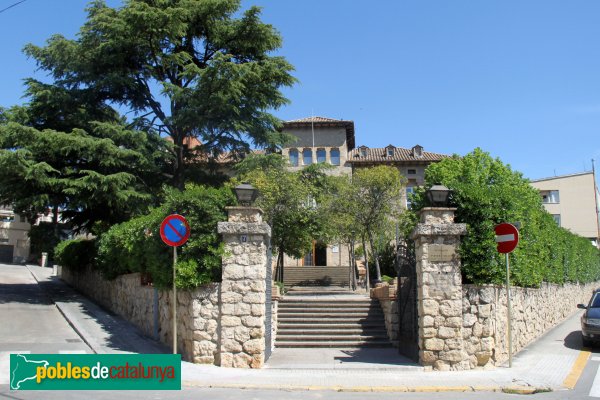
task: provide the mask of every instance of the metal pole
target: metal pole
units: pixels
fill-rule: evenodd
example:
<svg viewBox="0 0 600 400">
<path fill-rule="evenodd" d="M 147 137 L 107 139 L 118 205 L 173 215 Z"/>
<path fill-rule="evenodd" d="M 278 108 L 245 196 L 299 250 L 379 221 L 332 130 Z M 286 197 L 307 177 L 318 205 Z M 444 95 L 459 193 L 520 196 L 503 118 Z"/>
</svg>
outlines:
<svg viewBox="0 0 600 400">
<path fill-rule="evenodd" d="M 511 307 L 510 284 L 510 274 L 509 257 L 509 253 L 505 253 L 506 261 L 506 274 L 507 296 L 507 304 L 508 326 L 508 342 L 509 364 L 509 368 L 512 368 L 512 327 L 511 318 L 512 320 L 511 311 Z"/>
<path fill-rule="evenodd" d="M 173 246 L 173 306 L 172 304 L 173 310 L 173 354 L 177 354 L 177 307 L 176 309 L 177 303 L 176 276 L 177 251 L 177 247 Z"/>
</svg>

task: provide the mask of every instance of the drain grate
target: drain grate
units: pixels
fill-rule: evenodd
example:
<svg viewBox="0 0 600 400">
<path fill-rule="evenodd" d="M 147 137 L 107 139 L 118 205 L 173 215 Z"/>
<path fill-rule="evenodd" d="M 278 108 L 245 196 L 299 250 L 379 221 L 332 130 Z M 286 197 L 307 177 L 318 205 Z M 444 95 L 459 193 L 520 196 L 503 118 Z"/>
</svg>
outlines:
<svg viewBox="0 0 600 400">
<path fill-rule="evenodd" d="M 71 343 L 80 343 L 83 341 L 80 339 L 66 339 L 65 338 L 66 342 Z"/>
</svg>

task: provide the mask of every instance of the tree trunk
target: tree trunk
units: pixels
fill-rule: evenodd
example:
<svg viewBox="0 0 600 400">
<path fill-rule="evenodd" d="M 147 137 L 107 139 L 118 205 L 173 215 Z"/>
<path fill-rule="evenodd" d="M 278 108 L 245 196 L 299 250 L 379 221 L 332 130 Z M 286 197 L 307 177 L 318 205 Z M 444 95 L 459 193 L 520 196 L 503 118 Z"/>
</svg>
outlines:
<svg viewBox="0 0 600 400">
<path fill-rule="evenodd" d="M 54 230 L 54 236 L 58 243 L 59 235 L 59 220 L 58 222 L 59 216 L 58 218 L 59 212 L 59 206 L 54 204 L 53 209 L 53 213 L 52 222 Z"/>
<path fill-rule="evenodd" d="M 276 280 L 280 282 L 284 282 L 284 265 L 283 267 L 284 255 L 283 250 L 280 246 L 278 249 L 277 263 L 276 266 Z"/>
<path fill-rule="evenodd" d="M 366 240 L 364 235 L 363 233 L 362 239 L 362 243 L 364 252 L 365 264 L 366 271 L 365 278 L 366 282 L 365 285 L 367 293 L 369 292 L 370 288 L 370 280 L 368 256 L 366 244 Z"/>
<path fill-rule="evenodd" d="M 184 143 L 183 145 L 184 138 L 177 135 L 172 136 L 173 139 L 175 155 L 175 163 L 173 171 L 173 186 L 182 191 L 184 190 L 185 183 L 184 176 Z"/>
<path fill-rule="evenodd" d="M 376 277 L 377 281 L 381 283 L 381 274 L 379 262 L 377 252 L 375 248 L 374 243 L 372 232 L 369 229 L 368 233 L 371 249 L 375 263 Z"/>
</svg>

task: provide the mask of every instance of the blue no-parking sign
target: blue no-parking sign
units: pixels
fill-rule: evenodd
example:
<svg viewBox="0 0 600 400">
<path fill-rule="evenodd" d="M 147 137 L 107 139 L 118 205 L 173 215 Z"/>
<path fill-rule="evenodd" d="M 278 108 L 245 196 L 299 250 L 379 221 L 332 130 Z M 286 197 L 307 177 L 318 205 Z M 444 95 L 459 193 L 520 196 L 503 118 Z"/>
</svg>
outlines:
<svg viewBox="0 0 600 400">
<path fill-rule="evenodd" d="M 187 221 L 183 216 L 176 214 L 172 214 L 165 218 L 160 227 L 160 234 L 162 239 L 167 245 L 175 247 L 183 245 L 188 239 L 190 235 L 190 227 Z"/>
</svg>

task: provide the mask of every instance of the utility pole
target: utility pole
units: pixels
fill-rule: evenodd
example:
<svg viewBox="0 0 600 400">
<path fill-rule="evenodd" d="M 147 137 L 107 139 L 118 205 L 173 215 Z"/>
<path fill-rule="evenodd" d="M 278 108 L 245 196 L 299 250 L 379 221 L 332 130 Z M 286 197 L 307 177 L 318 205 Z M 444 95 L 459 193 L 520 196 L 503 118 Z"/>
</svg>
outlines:
<svg viewBox="0 0 600 400">
<path fill-rule="evenodd" d="M 600 250 L 600 215 L 598 197 L 598 188 L 596 183 L 595 166 L 595 161 L 596 160 L 592 159 L 592 169 L 593 175 L 594 189 L 595 209 L 596 213 L 597 231 L 596 245 Z"/>
</svg>

